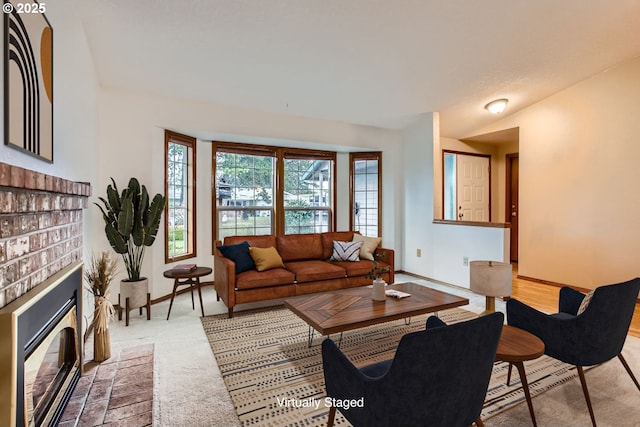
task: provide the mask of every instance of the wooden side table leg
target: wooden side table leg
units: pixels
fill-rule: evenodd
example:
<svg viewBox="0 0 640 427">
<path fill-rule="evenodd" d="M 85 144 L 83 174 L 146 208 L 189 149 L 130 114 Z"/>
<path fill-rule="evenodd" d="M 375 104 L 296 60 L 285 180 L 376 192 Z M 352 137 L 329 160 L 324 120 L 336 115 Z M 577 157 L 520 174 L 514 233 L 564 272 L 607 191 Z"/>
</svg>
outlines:
<svg viewBox="0 0 640 427">
<path fill-rule="evenodd" d="M 123 308 L 121 302 L 120 294 L 118 294 L 118 320 L 121 321 L 122 319 L 122 314 Z"/>
<path fill-rule="evenodd" d="M 194 288 L 196 282 L 195 282 L 191 279 L 184 283 L 189 283 L 190 290 L 192 302 L 192 310 L 196 309 L 195 308 L 194 297 L 193 287 Z"/>
<path fill-rule="evenodd" d="M 147 320 L 150 320 L 150 308 L 151 304 L 150 293 L 147 293 L 147 303 L 146 308 L 147 316 Z"/>
<path fill-rule="evenodd" d="M 200 278 L 196 278 L 196 284 L 199 296 L 200 303 L 201 309 L 202 317 L 204 317 L 204 313 L 203 302 L 201 291 L 201 285 L 199 279 Z"/>
<path fill-rule="evenodd" d="M 528 406 L 532 421 L 534 427 L 537 427 L 535 416 L 532 404 L 532 400 L 530 395 L 528 383 L 527 381 L 523 362 L 514 362 L 518 370 Z"/>
<path fill-rule="evenodd" d="M 125 326 L 129 326 L 129 317 L 130 307 L 129 302 L 129 298 L 128 296 L 125 300 Z"/>
<path fill-rule="evenodd" d="M 167 320 L 169 320 L 169 318 L 170 314 L 174 299 L 176 295 L 176 291 L 179 285 L 179 280 L 177 279 L 174 280 L 174 285 L 172 295 L 170 302 L 170 304 L 167 316 Z"/>
</svg>

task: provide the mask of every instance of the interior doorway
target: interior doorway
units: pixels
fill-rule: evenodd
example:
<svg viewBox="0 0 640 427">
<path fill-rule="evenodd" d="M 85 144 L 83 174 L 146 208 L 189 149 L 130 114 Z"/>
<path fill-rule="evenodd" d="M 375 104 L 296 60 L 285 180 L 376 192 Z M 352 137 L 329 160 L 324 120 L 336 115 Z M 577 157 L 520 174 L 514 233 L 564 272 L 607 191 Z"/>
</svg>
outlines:
<svg viewBox="0 0 640 427">
<path fill-rule="evenodd" d="M 491 222 L 491 169 L 490 165 L 491 159 L 490 155 L 465 153 L 459 152 L 443 151 L 443 216 L 444 220 L 461 221 L 470 221 Z"/>
<path fill-rule="evenodd" d="M 519 210 L 519 157 L 518 153 L 506 154 L 506 169 L 505 210 L 505 221 L 511 223 L 510 234 L 510 258 L 511 262 L 518 262 Z"/>
</svg>

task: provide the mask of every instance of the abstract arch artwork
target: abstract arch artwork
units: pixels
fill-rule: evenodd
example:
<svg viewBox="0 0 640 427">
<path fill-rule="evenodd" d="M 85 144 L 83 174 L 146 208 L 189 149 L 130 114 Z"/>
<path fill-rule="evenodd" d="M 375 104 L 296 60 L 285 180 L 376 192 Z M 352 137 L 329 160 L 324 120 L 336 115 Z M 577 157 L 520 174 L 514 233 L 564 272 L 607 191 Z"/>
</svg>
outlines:
<svg viewBox="0 0 640 427">
<path fill-rule="evenodd" d="M 12 2 L 4 1 L 4 110 L 5 114 L 4 129 L 5 144 L 16 148 L 49 162 L 53 162 L 53 31 L 45 15 L 41 11 L 29 10 L 28 14 L 23 10 L 6 6 Z M 22 6 L 17 4 L 12 6 Z"/>
</svg>

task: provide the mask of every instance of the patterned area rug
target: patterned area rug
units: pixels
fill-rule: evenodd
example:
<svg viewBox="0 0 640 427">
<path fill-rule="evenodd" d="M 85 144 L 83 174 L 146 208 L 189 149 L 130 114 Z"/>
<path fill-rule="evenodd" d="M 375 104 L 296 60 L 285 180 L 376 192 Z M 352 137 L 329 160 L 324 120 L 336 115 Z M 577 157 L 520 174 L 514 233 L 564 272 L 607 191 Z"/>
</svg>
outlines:
<svg viewBox="0 0 640 427">
<path fill-rule="evenodd" d="M 311 348 L 307 347 L 308 325 L 286 308 L 235 313 L 231 320 L 224 315 L 202 317 L 203 326 L 242 425 L 297 426 L 326 426 L 328 410 L 323 404 L 325 395 L 320 343 L 323 337 L 316 335 Z M 341 349 L 357 367 L 392 358 L 399 339 L 407 333 L 424 329 L 427 315 L 412 318 L 409 326 L 402 320 L 343 333 Z M 513 370 L 510 387 L 506 385 L 508 363 L 495 363 L 482 416 L 483 420 L 520 403 L 526 404 L 517 369 Z M 534 361 L 524 362 L 531 394 L 535 396 L 576 376 L 575 368 L 544 356 Z M 476 314 L 457 308 L 440 312 L 438 316 L 448 324 L 475 318 Z M 337 411 L 335 425 L 350 425 Z M 318 407 L 295 406 L 305 403 L 318 402 Z M 340 335 L 333 335 L 332 339 L 337 340 Z"/>
</svg>

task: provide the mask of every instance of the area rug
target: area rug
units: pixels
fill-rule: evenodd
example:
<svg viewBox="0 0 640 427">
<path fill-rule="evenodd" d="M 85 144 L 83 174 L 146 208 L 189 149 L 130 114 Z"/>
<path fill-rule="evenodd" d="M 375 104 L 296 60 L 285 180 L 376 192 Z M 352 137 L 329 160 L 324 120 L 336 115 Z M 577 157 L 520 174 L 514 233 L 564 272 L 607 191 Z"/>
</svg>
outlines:
<svg viewBox="0 0 640 427">
<path fill-rule="evenodd" d="M 317 335 L 310 349 L 307 344 L 308 325 L 286 308 L 271 309 L 237 313 L 230 320 L 224 315 L 202 317 L 202 323 L 242 425 L 297 426 L 326 426 L 328 410 L 323 404 L 325 393 L 320 342 L 324 338 Z M 400 338 L 407 333 L 424 329 L 427 315 L 412 318 L 408 326 L 404 320 L 396 321 L 344 333 L 340 348 L 357 367 L 392 358 Z M 523 402 L 525 398 L 518 375 L 514 368 L 510 387 L 505 384 L 509 364 L 498 362 L 494 366 L 485 404 L 481 417 L 486 419 Z M 535 361 L 525 362 L 531 395 L 535 396 L 555 386 L 576 377 L 575 368 L 544 355 Z M 457 308 L 440 312 L 438 316 L 448 324 L 475 318 L 476 314 Z M 337 411 L 335 425 L 350 425 Z M 299 403 L 319 401 L 319 407 L 301 407 Z"/>
</svg>

